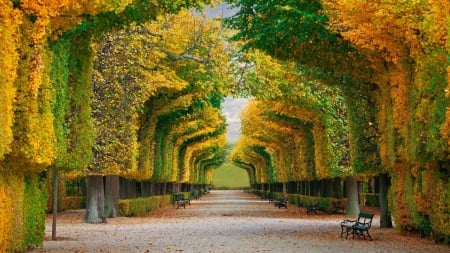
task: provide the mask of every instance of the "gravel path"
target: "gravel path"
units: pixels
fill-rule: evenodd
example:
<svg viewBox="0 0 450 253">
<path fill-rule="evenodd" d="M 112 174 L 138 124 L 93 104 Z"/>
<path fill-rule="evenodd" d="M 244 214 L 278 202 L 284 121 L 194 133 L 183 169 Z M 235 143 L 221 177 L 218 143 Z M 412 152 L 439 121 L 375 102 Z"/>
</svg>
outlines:
<svg viewBox="0 0 450 253">
<path fill-rule="evenodd" d="M 450 247 L 436 244 L 429 240 L 421 239 L 416 235 L 401 235 L 394 229 L 379 229 L 379 214 L 375 217 L 373 226 L 370 231 L 374 241 L 352 239 L 344 240 L 340 238 L 340 228 L 339 223 L 344 217 L 340 215 L 329 215 L 325 214 L 307 215 L 304 208 L 288 205 L 288 209 L 279 209 L 251 194 L 240 191 L 213 191 L 199 200 L 195 200 L 185 209 L 177 209 L 172 206 L 157 210 L 144 217 L 133 218 L 121 217 L 107 220 L 107 224 L 87 224 L 82 222 L 84 210 L 65 211 L 59 214 L 57 233 L 58 238 L 54 241 L 49 240 L 51 233 L 51 216 L 48 217 L 46 227 L 46 239 L 43 247 L 32 250 L 29 252 L 106 252 L 110 253 L 121 252 L 135 253 L 150 252 L 284 252 L 399 252 L 450 252 Z"/>
</svg>

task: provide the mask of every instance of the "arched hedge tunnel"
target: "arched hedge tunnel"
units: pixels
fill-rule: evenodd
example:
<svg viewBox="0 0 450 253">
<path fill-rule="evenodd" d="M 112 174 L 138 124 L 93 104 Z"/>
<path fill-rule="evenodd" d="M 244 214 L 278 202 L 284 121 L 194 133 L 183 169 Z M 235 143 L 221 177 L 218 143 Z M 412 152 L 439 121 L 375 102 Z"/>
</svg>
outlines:
<svg viewBox="0 0 450 253">
<path fill-rule="evenodd" d="M 52 210 L 52 189 L 58 189 L 58 210 L 77 206 L 86 199 L 87 222 L 101 222 L 105 218 L 120 214 L 120 207 L 138 205 L 147 210 L 171 203 L 174 193 L 190 194 L 208 187 L 214 169 L 228 160 L 247 170 L 253 190 L 267 197 L 280 197 L 285 193 L 295 203 L 332 202 L 350 212 L 355 210 L 353 193 L 363 183 L 379 192 L 382 218 L 392 217 L 400 229 L 430 231 L 436 239 L 450 241 L 450 182 L 449 35 L 448 30 L 450 7 L 445 0 L 421 1 L 227 1 L 237 11 L 222 23 L 188 11 L 212 1 L 118 0 L 81 1 L 71 0 L 63 1 L 1 0 L 0 5 L 0 32 L 3 42 L 0 46 L 0 184 L 0 251 L 21 251 L 43 242 L 46 211 Z M 226 139 L 226 121 L 221 113 L 223 97 L 229 95 L 253 98 L 242 117 L 242 135 L 231 151 Z M 83 194 L 87 199 L 70 196 Z"/>
</svg>

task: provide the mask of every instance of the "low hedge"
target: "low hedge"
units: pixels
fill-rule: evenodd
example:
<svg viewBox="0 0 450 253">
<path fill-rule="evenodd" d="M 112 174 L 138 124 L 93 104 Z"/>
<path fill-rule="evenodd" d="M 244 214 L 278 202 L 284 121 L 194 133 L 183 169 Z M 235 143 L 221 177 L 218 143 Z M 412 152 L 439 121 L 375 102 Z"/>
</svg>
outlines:
<svg viewBox="0 0 450 253">
<path fill-rule="evenodd" d="M 305 207 L 312 206 L 317 204 L 318 209 L 327 213 L 344 213 L 347 205 L 347 199 L 339 198 L 330 198 L 311 196 L 296 194 L 289 194 L 289 202 L 296 205 L 301 207 Z"/>
<path fill-rule="evenodd" d="M 82 209 L 86 208 L 86 197 L 84 196 L 67 196 L 65 200 L 65 205 L 66 209 L 71 210 L 78 209 Z"/>
<path fill-rule="evenodd" d="M 158 196 L 154 196 L 141 198 L 125 199 L 119 199 L 119 215 L 128 217 L 135 216 L 144 216 L 149 212 L 156 209 L 167 206 L 172 204 L 173 200 L 173 195 L 160 195 Z"/>
<path fill-rule="evenodd" d="M 306 207 L 311 206 L 317 204 L 319 209 L 320 210 L 329 213 L 344 213 L 347 205 L 347 199 L 341 198 L 328 198 L 295 194 L 288 194 L 288 199 L 289 203 L 296 205 L 300 207 Z M 265 199 L 279 199 L 283 197 L 283 192 L 273 192 L 258 190 L 252 190 L 253 193 Z"/>
</svg>

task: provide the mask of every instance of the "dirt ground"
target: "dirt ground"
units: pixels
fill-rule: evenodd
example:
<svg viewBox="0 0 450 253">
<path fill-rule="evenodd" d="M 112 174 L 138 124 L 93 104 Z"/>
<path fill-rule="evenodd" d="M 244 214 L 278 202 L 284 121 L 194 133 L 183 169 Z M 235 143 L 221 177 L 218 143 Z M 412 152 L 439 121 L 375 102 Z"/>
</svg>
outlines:
<svg viewBox="0 0 450 253">
<path fill-rule="evenodd" d="M 43 247 L 34 249 L 28 252 L 71 252 L 75 253 L 88 252 L 105 252 L 109 253 L 122 252 L 132 253 L 157 252 L 256 252 L 379 252 L 446 252 L 450 252 L 450 246 L 436 244 L 430 240 L 421 238 L 416 234 L 402 235 L 394 229 L 379 228 L 379 210 L 367 210 L 375 213 L 374 223 L 370 231 L 373 241 L 358 238 L 345 240 L 340 238 L 340 222 L 344 217 L 343 215 L 313 214 L 306 214 L 306 209 L 287 204 L 289 209 L 280 209 L 254 195 L 240 191 L 212 191 L 198 200 L 194 200 L 184 209 L 171 206 L 154 211 L 143 217 L 120 217 L 107 220 L 107 224 L 87 224 L 83 222 L 84 210 L 65 211 L 59 214 L 57 229 L 57 240 L 51 241 L 51 216 L 47 216 L 46 229 L 46 236 Z"/>
</svg>

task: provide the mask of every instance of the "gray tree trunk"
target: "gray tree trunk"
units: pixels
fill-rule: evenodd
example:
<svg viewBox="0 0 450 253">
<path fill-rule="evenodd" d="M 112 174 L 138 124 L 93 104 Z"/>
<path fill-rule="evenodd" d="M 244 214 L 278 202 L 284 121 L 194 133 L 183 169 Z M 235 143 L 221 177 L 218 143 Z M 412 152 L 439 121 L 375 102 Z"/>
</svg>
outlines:
<svg viewBox="0 0 450 253">
<path fill-rule="evenodd" d="M 119 214 L 119 209 L 118 202 L 120 193 L 120 189 L 119 176 L 106 176 L 105 185 L 105 217 L 109 218 L 113 218 L 118 216 Z"/>
<path fill-rule="evenodd" d="M 59 173 L 57 169 L 54 169 L 53 172 L 53 182 L 52 201 L 52 240 L 56 240 L 56 231 L 57 219 L 58 207 L 58 203 L 59 177 Z"/>
<path fill-rule="evenodd" d="M 380 191 L 379 195 L 380 213 L 380 227 L 385 228 L 390 228 L 393 226 L 390 211 L 389 213 L 388 202 L 388 197 L 387 199 L 388 192 L 390 185 L 390 179 L 388 174 L 384 172 L 384 174 L 379 175 L 379 187 Z"/>
<path fill-rule="evenodd" d="M 347 212 L 347 216 L 350 217 L 357 217 L 360 211 L 359 207 L 358 190 L 357 180 L 355 176 L 348 176 L 346 179 L 346 193 L 348 201 Z"/>
<path fill-rule="evenodd" d="M 104 191 L 103 176 L 87 176 L 87 192 L 86 209 L 85 222 L 90 223 L 100 223 L 105 222 L 104 211 L 104 204 L 105 200 L 104 195 Z"/>
</svg>

